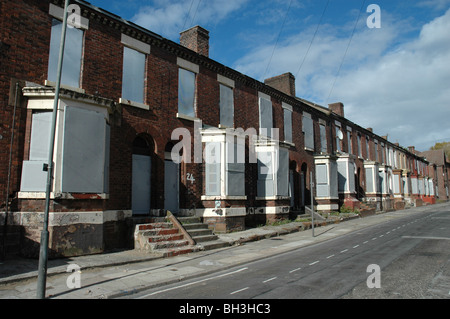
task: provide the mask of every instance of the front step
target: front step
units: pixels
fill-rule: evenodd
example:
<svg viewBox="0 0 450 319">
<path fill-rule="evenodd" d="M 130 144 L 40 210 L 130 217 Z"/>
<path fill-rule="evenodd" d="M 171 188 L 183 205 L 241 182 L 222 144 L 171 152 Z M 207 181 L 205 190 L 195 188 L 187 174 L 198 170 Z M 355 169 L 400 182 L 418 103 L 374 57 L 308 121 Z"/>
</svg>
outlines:
<svg viewBox="0 0 450 319">
<path fill-rule="evenodd" d="M 200 217 L 194 216 L 190 216 L 188 217 L 179 217 L 178 219 L 183 227 L 202 250 L 208 250 L 220 248 L 225 247 L 230 245 L 226 241 L 221 241 L 217 235 L 215 235 L 211 229 L 209 229 L 207 224 L 202 223 Z"/>
<path fill-rule="evenodd" d="M 182 217 L 178 218 L 178 219 L 182 225 L 196 243 L 208 241 L 217 240 L 218 238 L 208 227 L 208 225 L 202 223 L 199 217 L 191 216 L 189 217 Z"/>
<path fill-rule="evenodd" d="M 145 251 L 157 252 L 158 250 L 185 246 L 189 243 L 179 231 L 178 229 L 174 228 L 172 224 L 168 222 L 156 222 L 152 223 L 136 225 L 136 229 L 134 234 L 135 242 L 135 249 Z"/>
<path fill-rule="evenodd" d="M 228 242 L 222 241 L 209 229 L 207 224 L 201 223 L 200 217 L 181 217 L 176 220 L 169 221 L 160 220 L 150 223 L 136 225 L 134 234 L 135 244 L 135 249 L 155 253 L 165 257 L 169 257 L 198 251 L 215 249 L 229 246 Z M 182 227 L 180 229 L 172 223 L 180 223 Z M 189 236 L 193 239 L 189 242 Z M 188 237 L 185 236 L 187 232 Z"/>
</svg>

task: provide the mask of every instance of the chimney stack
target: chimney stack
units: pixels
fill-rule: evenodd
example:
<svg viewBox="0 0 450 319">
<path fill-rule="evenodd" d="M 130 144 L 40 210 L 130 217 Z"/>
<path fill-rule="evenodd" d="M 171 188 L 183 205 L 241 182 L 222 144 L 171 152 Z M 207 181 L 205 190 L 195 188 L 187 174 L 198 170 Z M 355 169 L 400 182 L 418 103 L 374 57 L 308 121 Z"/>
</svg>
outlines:
<svg viewBox="0 0 450 319">
<path fill-rule="evenodd" d="M 336 103 L 329 104 L 329 110 L 334 113 L 342 117 L 344 117 L 344 104 L 340 102 L 336 102 Z"/>
<path fill-rule="evenodd" d="M 295 97 L 295 78 L 292 73 L 288 72 L 281 75 L 269 78 L 264 80 L 265 84 L 274 88 L 284 93 L 293 97 Z"/>
<path fill-rule="evenodd" d="M 199 26 L 195 26 L 187 30 L 180 32 L 180 43 L 181 45 L 190 49 L 204 56 L 209 57 L 209 31 Z"/>
</svg>

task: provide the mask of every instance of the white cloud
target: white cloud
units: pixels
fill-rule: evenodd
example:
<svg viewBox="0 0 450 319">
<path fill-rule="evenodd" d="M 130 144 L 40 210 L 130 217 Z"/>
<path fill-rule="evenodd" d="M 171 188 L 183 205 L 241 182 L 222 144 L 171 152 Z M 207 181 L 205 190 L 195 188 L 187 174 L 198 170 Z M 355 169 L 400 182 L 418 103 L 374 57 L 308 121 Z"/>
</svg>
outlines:
<svg viewBox="0 0 450 319">
<path fill-rule="evenodd" d="M 323 105 L 341 100 L 345 105 L 345 116 L 363 127 L 372 127 L 378 135 L 389 135 L 390 141 L 399 143 L 404 146 L 415 145 L 417 149 L 426 150 L 437 140 L 450 138 L 450 127 L 448 123 L 450 116 L 450 91 L 448 85 L 450 81 L 450 44 L 447 37 L 450 26 L 450 9 L 444 15 L 435 19 L 422 27 L 420 33 L 415 39 L 402 40 L 402 35 L 411 29 L 406 21 L 402 21 L 383 13 L 381 29 L 368 29 L 363 21 L 364 26 L 358 28 L 352 41 L 343 66 L 335 85 L 329 101 L 327 99 L 348 42 L 348 37 L 339 36 L 343 29 L 335 26 L 322 26 L 310 50 L 300 73 L 296 74 L 299 66 L 309 45 L 313 30 L 307 30 L 279 44 L 265 78 L 286 72 L 292 72 L 296 77 L 296 89 L 297 95 Z M 274 44 L 262 44 L 250 53 L 237 61 L 234 66 L 237 70 L 261 80 L 266 69 Z"/>
<path fill-rule="evenodd" d="M 436 10 L 440 10 L 448 8 L 450 5 L 450 0 L 427 0 L 425 1 L 421 1 L 416 5 L 419 7 L 424 7 L 431 8 Z"/>
<path fill-rule="evenodd" d="M 165 37 L 174 40 L 178 39 L 179 32 L 198 24 L 205 25 L 211 23 L 216 23 L 222 20 L 231 13 L 240 8 L 248 0 L 210 0 L 206 1 L 196 0 L 190 1 L 172 0 L 168 1 L 164 0 L 154 0 L 152 6 L 144 6 L 140 8 L 138 13 L 132 18 L 133 22 Z"/>
</svg>

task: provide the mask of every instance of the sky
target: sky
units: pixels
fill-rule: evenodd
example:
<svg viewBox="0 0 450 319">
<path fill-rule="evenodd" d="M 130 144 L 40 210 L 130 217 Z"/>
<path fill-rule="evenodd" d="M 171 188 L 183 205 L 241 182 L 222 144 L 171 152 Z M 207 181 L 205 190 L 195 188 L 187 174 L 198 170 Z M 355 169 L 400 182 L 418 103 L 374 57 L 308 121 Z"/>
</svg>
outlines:
<svg viewBox="0 0 450 319">
<path fill-rule="evenodd" d="M 91 4 L 109 11 L 175 42 L 179 43 L 179 32 L 199 24 L 210 32 L 210 58 L 262 82 L 267 78 L 289 72 L 296 77 L 296 96 L 323 106 L 336 102 L 343 102 L 345 117 L 363 127 L 371 127 L 375 133 L 405 147 L 413 145 L 420 151 L 426 151 L 437 142 L 450 141 L 450 0 L 258 0 L 89 0 Z"/>
</svg>

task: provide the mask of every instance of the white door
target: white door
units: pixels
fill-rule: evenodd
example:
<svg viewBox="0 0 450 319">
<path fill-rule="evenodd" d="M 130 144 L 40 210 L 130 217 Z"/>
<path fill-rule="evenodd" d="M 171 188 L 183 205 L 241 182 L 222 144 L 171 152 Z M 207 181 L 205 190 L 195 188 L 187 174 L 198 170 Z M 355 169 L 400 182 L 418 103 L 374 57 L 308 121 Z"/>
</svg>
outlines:
<svg viewBox="0 0 450 319">
<path fill-rule="evenodd" d="M 151 156 L 133 154 L 132 159 L 132 211 L 134 215 L 148 214 L 150 210 L 150 198 L 151 190 L 150 186 L 151 176 Z"/>
<path fill-rule="evenodd" d="M 179 164 L 175 163 L 170 160 L 165 160 L 164 188 L 165 199 L 164 202 L 165 210 L 168 210 L 174 214 L 177 214 L 179 211 Z"/>
</svg>

